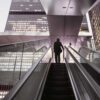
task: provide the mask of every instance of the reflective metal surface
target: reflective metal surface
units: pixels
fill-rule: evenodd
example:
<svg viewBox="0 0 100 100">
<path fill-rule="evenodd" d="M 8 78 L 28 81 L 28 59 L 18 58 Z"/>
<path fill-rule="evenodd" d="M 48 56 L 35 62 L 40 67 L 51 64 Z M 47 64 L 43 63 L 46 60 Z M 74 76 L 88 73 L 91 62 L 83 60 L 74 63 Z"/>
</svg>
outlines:
<svg viewBox="0 0 100 100">
<path fill-rule="evenodd" d="M 48 15 L 84 15 L 94 2 L 96 0 L 40 0 L 43 6 L 45 11 L 47 14 Z"/>
<path fill-rule="evenodd" d="M 81 16 L 52 16 L 48 15 L 48 20 L 49 28 L 51 39 L 51 40 L 53 43 L 58 36 L 61 40 L 64 40 L 61 42 L 66 43 L 70 44 L 69 43 L 69 42 L 73 43 L 71 44 L 76 43 L 78 35 L 82 20 L 83 17 Z M 64 39 L 61 39 L 62 38 Z"/>
</svg>

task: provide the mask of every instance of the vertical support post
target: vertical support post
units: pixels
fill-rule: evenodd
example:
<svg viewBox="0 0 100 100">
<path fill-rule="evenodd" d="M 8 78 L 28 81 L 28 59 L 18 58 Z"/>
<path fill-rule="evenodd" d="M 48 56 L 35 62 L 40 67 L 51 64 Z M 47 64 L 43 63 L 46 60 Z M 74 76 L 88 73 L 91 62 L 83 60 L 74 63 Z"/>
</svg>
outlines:
<svg viewBox="0 0 100 100">
<path fill-rule="evenodd" d="M 17 58 L 17 52 L 16 50 L 16 55 L 15 60 L 13 73 L 13 79 L 12 80 L 14 85 L 14 78 L 16 66 Z"/>
<path fill-rule="evenodd" d="M 21 62 L 20 68 L 19 79 L 20 81 L 21 75 L 21 71 L 22 67 L 23 59 L 24 47 L 24 42 L 22 46 L 22 51 Z"/>
</svg>

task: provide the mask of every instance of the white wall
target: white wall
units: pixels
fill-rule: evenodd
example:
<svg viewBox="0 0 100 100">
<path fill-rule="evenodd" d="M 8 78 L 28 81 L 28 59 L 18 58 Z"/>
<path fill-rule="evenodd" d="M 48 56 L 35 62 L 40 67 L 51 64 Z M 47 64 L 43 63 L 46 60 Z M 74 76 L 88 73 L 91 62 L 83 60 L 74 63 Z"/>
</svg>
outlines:
<svg viewBox="0 0 100 100">
<path fill-rule="evenodd" d="M 0 32 L 4 32 L 5 27 L 7 20 L 10 8 L 10 7 L 12 0 L 1 0 L 0 3 Z"/>
</svg>

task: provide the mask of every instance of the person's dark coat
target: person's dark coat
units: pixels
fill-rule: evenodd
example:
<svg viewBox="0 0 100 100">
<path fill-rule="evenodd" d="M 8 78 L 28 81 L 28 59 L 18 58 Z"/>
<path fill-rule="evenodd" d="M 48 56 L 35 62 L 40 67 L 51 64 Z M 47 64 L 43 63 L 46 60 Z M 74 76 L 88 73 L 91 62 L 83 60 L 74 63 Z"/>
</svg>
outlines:
<svg viewBox="0 0 100 100">
<path fill-rule="evenodd" d="M 62 49 L 63 47 L 60 41 L 56 41 L 54 44 L 54 51 L 56 54 L 60 54 L 62 51 L 61 47 Z"/>
</svg>

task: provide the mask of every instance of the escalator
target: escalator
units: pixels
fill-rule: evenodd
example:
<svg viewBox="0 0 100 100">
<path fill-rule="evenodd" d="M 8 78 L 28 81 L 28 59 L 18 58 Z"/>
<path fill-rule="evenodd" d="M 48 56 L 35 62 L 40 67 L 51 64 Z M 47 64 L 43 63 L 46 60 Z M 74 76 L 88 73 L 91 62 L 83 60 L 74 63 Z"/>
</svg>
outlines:
<svg viewBox="0 0 100 100">
<path fill-rule="evenodd" d="M 96 70 L 93 69 L 89 64 L 85 63 L 81 63 L 86 70 L 92 77 L 100 86 L 100 73 L 97 73 Z"/>
<path fill-rule="evenodd" d="M 65 64 L 63 63 L 60 64 L 52 63 L 50 67 L 50 68 L 47 78 L 46 82 L 42 96 L 41 100 L 67 100 L 67 99 L 71 100 L 75 100 L 74 94 L 72 88 L 68 75 Z"/>
<path fill-rule="evenodd" d="M 78 93 L 77 97 L 78 95 L 79 100 L 100 100 L 100 69 L 98 68 L 93 64 L 86 59 L 73 48 L 71 46 L 70 48 L 66 48 L 67 52 L 72 58 L 74 62 L 75 63 L 69 63 L 65 57 L 65 60 L 68 66 L 68 72 L 70 71 L 71 74 L 69 76 L 71 75 L 72 78 L 70 78 L 75 80 L 73 82 L 75 87 L 76 89 L 77 87 L 76 92 Z M 82 96 L 83 95 L 85 96 Z"/>
<path fill-rule="evenodd" d="M 6 96 L 3 100 L 100 100 L 100 96 L 99 79 L 99 74 L 94 74 L 92 73 L 96 73 L 90 66 L 85 63 L 81 63 L 76 59 L 75 55 L 68 50 L 70 49 L 66 49 L 71 57 L 74 61 L 74 63 L 72 62 L 73 63 L 68 62 L 67 56 L 65 59 L 65 63 L 61 63 L 57 64 L 55 63 L 51 63 L 52 59 L 51 57 L 48 57 L 48 55 L 50 48 L 47 49 L 47 50 L 37 61 L 25 75 L 12 89 Z M 94 77 L 98 76 L 97 78 Z M 26 91 L 28 92 L 25 92 Z"/>
</svg>

